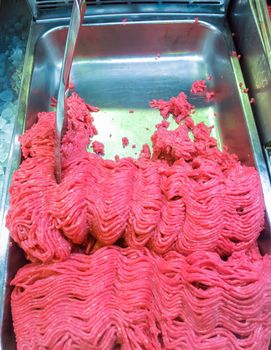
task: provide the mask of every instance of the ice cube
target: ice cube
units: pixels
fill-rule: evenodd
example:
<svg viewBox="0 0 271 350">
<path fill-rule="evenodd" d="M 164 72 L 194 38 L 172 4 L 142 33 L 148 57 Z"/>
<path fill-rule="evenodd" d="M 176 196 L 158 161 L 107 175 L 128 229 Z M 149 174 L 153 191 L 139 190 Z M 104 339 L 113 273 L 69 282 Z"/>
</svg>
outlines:
<svg viewBox="0 0 271 350">
<path fill-rule="evenodd" d="M 18 48 L 14 49 L 10 57 L 12 61 L 15 66 L 21 62 L 23 56 L 23 52 L 22 49 Z"/>
<path fill-rule="evenodd" d="M 0 164 L 0 197 L 1 195 L 3 186 L 4 176 L 4 170 L 2 166 Z"/>
<path fill-rule="evenodd" d="M 9 150 L 9 141 L 11 140 L 3 140 L 3 141 L 2 143 L 0 138 L 0 163 L 4 163 L 7 159 Z"/>
<path fill-rule="evenodd" d="M 17 32 L 21 31 L 23 27 L 23 23 L 21 22 L 17 22 L 16 24 L 15 22 L 14 28 Z"/>
<path fill-rule="evenodd" d="M 10 139 L 11 141 L 13 131 L 14 123 L 11 123 L 7 124 L 5 128 L 3 130 L 3 134 L 4 138 L 9 145 L 10 143 Z"/>
<path fill-rule="evenodd" d="M 0 131 L 1 129 L 4 130 L 6 129 L 6 124 L 7 126 L 6 120 L 2 117 L 0 117 Z"/>
<path fill-rule="evenodd" d="M 3 91 L 0 94 L 0 99 L 3 101 L 7 102 L 12 101 L 13 97 L 13 94 L 11 89 L 7 89 Z"/>
<path fill-rule="evenodd" d="M 8 107 L 4 109 L 1 114 L 1 117 L 7 121 L 11 121 L 14 115 L 14 110 L 13 112 L 12 108 Z"/>
<path fill-rule="evenodd" d="M 1 61 L 0 59 L 0 75 L 5 75 L 6 68 L 5 70 L 6 66 L 5 68 L 6 63 L 5 65 L 5 60 Z"/>
</svg>

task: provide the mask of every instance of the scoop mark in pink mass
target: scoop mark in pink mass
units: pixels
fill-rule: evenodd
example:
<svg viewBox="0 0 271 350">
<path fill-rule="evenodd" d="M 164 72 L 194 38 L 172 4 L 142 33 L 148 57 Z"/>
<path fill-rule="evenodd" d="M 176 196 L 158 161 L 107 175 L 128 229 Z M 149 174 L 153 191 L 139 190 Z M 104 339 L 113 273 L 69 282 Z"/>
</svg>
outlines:
<svg viewBox="0 0 271 350">
<path fill-rule="evenodd" d="M 129 141 L 127 137 L 122 137 L 122 144 L 123 148 L 127 147 L 129 143 Z"/>
</svg>

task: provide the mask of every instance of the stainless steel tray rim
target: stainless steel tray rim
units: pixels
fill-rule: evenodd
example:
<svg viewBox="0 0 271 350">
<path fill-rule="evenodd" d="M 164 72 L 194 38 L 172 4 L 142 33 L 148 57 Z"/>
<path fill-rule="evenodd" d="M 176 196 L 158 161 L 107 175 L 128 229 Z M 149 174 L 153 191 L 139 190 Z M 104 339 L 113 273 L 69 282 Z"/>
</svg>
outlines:
<svg viewBox="0 0 271 350">
<path fill-rule="evenodd" d="M 18 114 L 17 123 L 13 135 L 13 140 L 9 154 L 7 170 L 5 176 L 3 193 L 0 211 L 0 239 L 2 248 L 0 252 L 0 263 L 6 269 L 8 262 L 9 238 L 9 233 L 5 226 L 5 216 L 8 209 L 9 201 L 8 190 L 10 183 L 10 174 L 17 168 L 20 151 L 20 147 L 18 141 L 18 135 L 24 130 L 24 120 L 26 113 L 31 80 L 35 46 L 38 40 L 47 34 L 57 30 L 62 30 L 67 28 L 66 24 L 55 26 L 57 22 L 48 22 L 46 23 L 41 21 L 33 24 L 29 38 L 25 63 L 23 81 L 20 97 L 20 108 Z M 261 176 L 262 185 L 265 198 L 267 215 L 271 215 L 271 194 L 270 181 L 259 140 L 258 135 L 253 133 L 250 138 L 252 147 L 257 154 L 256 164 Z M 231 42 L 226 40 L 229 53 L 229 58 L 236 77 L 236 85 L 241 81 L 244 85 L 244 81 L 238 59 L 230 57 L 230 53 L 233 48 Z M 245 110 L 248 117 L 247 123 L 252 123 L 252 130 L 256 130 L 250 103 L 247 95 L 240 92 L 240 100 Z M 4 301 L 7 278 L 5 269 L 4 273 L 0 273 L 0 303 Z M 88 23 L 88 18 L 84 26 L 88 27 L 107 26 L 122 26 L 121 17 L 117 17 L 118 22 L 94 23 Z M 225 37 L 222 27 L 217 26 L 204 20 L 200 19 L 200 24 L 220 33 Z M 125 25 L 129 26 L 137 24 L 150 24 L 149 20 L 139 20 L 133 19 L 133 23 L 128 21 Z M 169 19 L 159 19 L 151 22 L 151 24 L 165 24 L 169 23 Z M 179 15 L 180 19 L 170 20 L 170 23 L 182 23 L 184 22 Z M 98 19 L 112 19 L 112 16 L 102 16 Z M 3 310 L 0 311 L 0 322 L 2 324 Z M 194 23 L 193 17 L 191 20 L 185 20 L 185 23 Z M 210 19 L 216 22 L 215 16 L 209 16 Z"/>
</svg>

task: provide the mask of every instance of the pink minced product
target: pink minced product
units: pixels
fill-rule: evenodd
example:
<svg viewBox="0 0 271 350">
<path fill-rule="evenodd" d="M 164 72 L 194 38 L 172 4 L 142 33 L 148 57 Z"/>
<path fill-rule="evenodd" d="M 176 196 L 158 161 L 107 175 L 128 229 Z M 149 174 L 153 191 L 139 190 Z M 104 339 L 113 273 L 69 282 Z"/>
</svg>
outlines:
<svg viewBox="0 0 271 350">
<path fill-rule="evenodd" d="M 214 92 L 210 91 L 207 91 L 206 94 L 206 102 L 208 102 L 212 101 L 215 95 Z"/>
<path fill-rule="evenodd" d="M 13 321 L 19 350 L 54 349 L 96 349 L 100 350 L 117 349 L 137 350 L 215 349 L 248 349 L 267 350 L 271 333 L 271 309 L 270 305 L 271 289 L 271 256 L 261 257 L 257 249 L 234 253 L 227 261 L 223 261 L 218 254 L 204 251 L 193 253 L 187 257 L 173 251 L 162 257 L 152 253 L 149 249 L 122 248 L 114 246 L 100 249 L 91 255 L 79 254 L 72 254 L 66 261 L 55 264 L 29 264 L 20 269 L 12 283 L 14 289 L 11 296 Z"/>
<path fill-rule="evenodd" d="M 153 99 L 150 103 L 150 107 L 159 110 L 161 115 L 164 119 L 168 119 L 171 114 L 175 119 L 176 123 L 178 124 L 192 113 L 193 113 L 194 107 L 194 106 L 189 103 L 187 99 L 187 95 L 185 93 L 181 92 L 178 96 L 170 98 L 170 99 L 171 100 L 167 101 L 160 99 L 159 100 Z"/>
<path fill-rule="evenodd" d="M 205 93 L 205 92 L 207 89 L 206 81 L 204 80 L 197 80 L 199 81 L 194 81 L 192 85 L 191 90 L 190 90 L 192 94 L 201 94 Z"/>
<path fill-rule="evenodd" d="M 104 144 L 98 141 L 94 141 L 92 144 L 93 152 L 99 155 L 103 155 L 105 154 L 104 151 Z"/>
<path fill-rule="evenodd" d="M 126 148 L 128 146 L 129 142 L 128 138 L 126 137 L 122 137 L 122 144 L 123 148 Z"/>
<path fill-rule="evenodd" d="M 21 166 L 14 174 L 10 190 L 10 207 L 7 218 L 7 224 L 11 235 L 32 262 L 21 269 L 13 281 L 12 312 L 18 349 L 105 349 L 144 350 L 207 349 L 256 349 L 267 350 L 270 339 L 271 321 L 271 259 L 269 255 L 261 257 L 256 243 L 264 224 L 264 204 L 259 176 L 255 168 L 242 165 L 236 156 L 218 148 L 217 142 L 211 135 L 211 128 L 202 123 L 195 124 L 192 118 L 194 109 L 183 92 L 167 101 L 161 99 L 151 101 L 151 107 L 159 110 L 162 118 L 151 138 L 152 147 L 144 144 L 138 158 L 119 158 L 109 160 L 87 151 L 90 140 L 97 134 L 92 114 L 99 110 L 85 102 L 74 92 L 67 100 L 68 127 L 62 143 L 63 175 L 61 183 L 57 185 L 54 174 L 55 138 L 55 112 L 38 113 L 38 121 L 20 137 L 23 159 Z M 177 125 L 175 130 L 169 130 L 168 117 L 173 117 Z"/>
<path fill-rule="evenodd" d="M 205 95 L 206 101 L 207 102 L 211 102 L 213 99 L 215 95 L 213 91 L 208 91 L 207 88 L 206 81 L 204 80 L 199 80 L 193 82 L 190 92 L 195 95 L 201 95 L 201 96 Z M 208 76 L 208 80 L 212 80 L 212 76 Z"/>
<path fill-rule="evenodd" d="M 38 122 L 20 138 L 24 160 L 19 169 L 15 172 L 10 190 L 10 208 L 7 218 L 7 225 L 10 230 L 12 238 L 23 248 L 30 260 L 43 262 L 55 260 L 63 260 L 69 256 L 74 244 L 85 246 L 89 240 L 94 238 L 104 245 L 114 244 L 122 237 L 130 247 L 148 246 L 155 252 L 163 254 L 172 249 L 186 255 L 201 249 L 229 254 L 236 250 L 241 250 L 254 244 L 263 226 L 264 218 L 264 208 L 260 180 L 257 172 L 254 168 L 241 165 L 236 156 L 218 149 L 216 140 L 210 136 L 211 129 L 202 123 L 194 125 L 193 119 L 186 116 L 174 131 L 161 127 L 152 135 L 152 150 L 141 152 L 140 159 L 128 158 L 119 158 L 114 161 L 106 160 L 95 154 L 87 152 L 87 146 L 90 138 L 96 134 L 93 118 L 89 116 L 89 107 L 75 92 L 67 101 L 68 111 L 68 129 L 62 143 L 63 173 L 63 181 L 57 185 L 54 174 L 54 112 L 40 113 Z M 172 110 L 176 119 L 182 114 L 182 108 L 179 104 L 177 108 Z"/>
</svg>

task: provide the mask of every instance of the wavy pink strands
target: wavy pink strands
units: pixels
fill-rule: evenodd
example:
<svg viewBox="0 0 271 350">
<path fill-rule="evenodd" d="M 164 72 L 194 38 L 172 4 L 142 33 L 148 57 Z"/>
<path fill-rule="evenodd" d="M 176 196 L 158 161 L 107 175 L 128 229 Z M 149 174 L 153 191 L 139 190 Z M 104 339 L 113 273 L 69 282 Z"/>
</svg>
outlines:
<svg viewBox="0 0 271 350">
<path fill-rule="evenodd" d="M 25 252 L 31 262 L 19 270 L 12 283 L 12 312 L 18 350 L 52 349 L 57 350 L 222 350 L 268 350 L 271 333 L 271 256 L 260 256 L 256 243 L 264 223 L 264 206 L 260 180 L 255 168 L 241 165 L 236 156 L 218 148 L 216 140 L 211 136 L 211 129 L 202 123 L 195 125 L 191 117 L 194 109 L 183 92 L 167 101 L 153 99 L 151 106 L 159 110 L 163 118 L 151 138 L 152 148 L 144 144 L 138 159 L 116 157 L 115 161 L 102 159 L 103 145 L 94 143 L 94 154 L 86 150 L 96 132 L 91 114 L 99 110 L 86 103 L 74 92 L 68 99 L 68 129 L 62 142 L 63 180 L 57 185 L 54 174 L 54 153 L 55 145 L 54 124 L 55 112 L 39 113 L 37 123 L 20 137 L 23 159 L 20 168 L 15 172 L 10 190 L 10 207 L 7 218 L 7 225 L 13 238 Z M 178 125 L 175 130 L 169 130 L 168 118 L 171 114 Z"/>
<path fill-rule="evenodd" d="M 175 252 L 171 252 L 163 258 L 151 253 L 148 249 L 136 250 L 131 248 L 107 247 L 99 250 L 92 255 L 72 254 L 67 261 L 53 264 L 29 264 L 21 269 L 12 283 L 15 287 L 12 296 L 12 308 L 14 324 L 19 349 L 95 349 L 104 350 L 121 348 L 125 350 L 156 350 L 163 349 L 168 350 L 185 349 L 222 350 L 267 349 L 271 332 L 271 282 L 270 278 L 271 260 L 269 256 L 262 258 L 256 250 L 245 253 L 235 253 L 226 261 L 221 260 L 217 253 L 196 252 L 187 257 Z"/>
<path fill-rule="evenodd" d="M 227 254 L 250 247 L 256 240 L 263 226 L 264 210 L 259 176 L 254 168 L 243 166 L 238 162 L 235 156 L 218 149 L 216 142 L 210 135 L 210 130 L 202 123 L 195 126 L 189 118 L 174 131 L 161 127 L 152 135 L 153 153 L 142 153 L 139 159 L 125 158 L 114 161 L 105 160 L 94 154 L 86 151 L 89 140 L 96 132 L 89 114 L 90 107 L 75 93 L 68 99 L 69 113 L 69 129 L 66 133 L 62 147 L 63 155 L 63 179 L 60 185 L 55 182 L 53 165 L 54 153 L 54 113 L 40 113 L 38 122 L 20 138 L 25 159 L 15 173 L 10 191 L 11 197 L 11 207 L 8 214 L 7 223 L 13 238 L 25 251 L 30 260 L 46 262 L 67 259 L 74 244 L 85 246 L 93 237 L 103 245 L 111 245 L 123 237 L 128 245 L 135 248 L 147 246 L 156 252 L 163 254 L 173 249 L 185 255 L 201 249 Z"/>
</svg>

